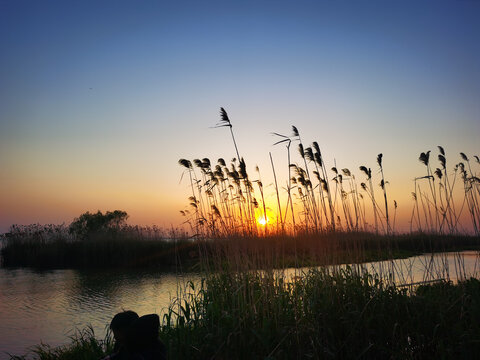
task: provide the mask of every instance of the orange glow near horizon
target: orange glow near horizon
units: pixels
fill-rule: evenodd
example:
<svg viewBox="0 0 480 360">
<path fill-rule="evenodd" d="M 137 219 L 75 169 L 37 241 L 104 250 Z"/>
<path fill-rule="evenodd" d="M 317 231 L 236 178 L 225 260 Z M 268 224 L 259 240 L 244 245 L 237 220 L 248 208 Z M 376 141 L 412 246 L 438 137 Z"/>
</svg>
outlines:
<svg viewBox="0 0 480 360">
<path fill-rule="evenodd" d="M 465 186 L 456 164 L 463 162 L 471 180 L 480 176 L 479 145 L 480 49 L 478 45 L 480 1 L 441 1 L 432 9 L 428 2 L 379 2 L 378 6 L 352 0 L 348 1 L 275 2 L 275 12 L 269 2 L 226 2 L 222 7 L 192 1 L 193 14 L 186 14 L 184 2 L 147 1 L 141 7 L 125 1 L 117 2 L 113 16 L 98 16 L 111 13 L 109 2 L 80 2 L 75 8 L 63 2 L 10 2 L 2 8 L 0 47 L 6 55 L 1 56 L 0 104 L 0 235 L 14 224 L 69 223 L 84 212 L 123 210 L 129 214 L 128 224 L 150 225 L 196 232 L 201 220 L 206 231 L 224 231 L 226 235 L 244 228 L 261 232 L 292 231 L 300 228 L 347 229 L 347 217 L 351 227 L 375 231 L 377 209 L 385 226 L 388 211 L 394 232 L 425 231 L 443 219 L 430 218 L 437 206 L 448 210 L 458 232 L 472 232 L 480 220 L 473 219 L 480 196 L 465 200 Z M 437 167 L 444 169 L 438 158 L 440 144 L 445 153 L 448 185 L 430 177 Z M 361 166 L 371 170 L 374 201 L 361 185 L 371 186 Z M 420 153 L 429 153 L 431 172 L 419 158 Z M 387 212 L 380 182 L 383 173 L 388 202 Z M 194 159 L 211 162 L 211 168 L 196 166 Z M 179 164 L 179 159 L 191 161 L 192 168 Z M 248 186 L 242 179 L 243 170 L 249 172 Z M 376 157 L 382 152 L 382 171 Z M 443 190 L 454 186 L 454 196 Z M 245 169 L 239 169 L 239 158 L 244 160 Z M 342 174 L 343 184 L 332 180 Z M 218 53 L 218 44 L 222 44 L 221 56 L 211 56 Z M 321 159 L 315 159 L 316 143 Z M 321 189 L 328 185 L 331 197 Z M 224 175 L 216 176 L 218 164 Z M 418 202 L 411 197 L 417 190 Z M 214 204 L 220 214 L 211 212 Z"/>
</svg>

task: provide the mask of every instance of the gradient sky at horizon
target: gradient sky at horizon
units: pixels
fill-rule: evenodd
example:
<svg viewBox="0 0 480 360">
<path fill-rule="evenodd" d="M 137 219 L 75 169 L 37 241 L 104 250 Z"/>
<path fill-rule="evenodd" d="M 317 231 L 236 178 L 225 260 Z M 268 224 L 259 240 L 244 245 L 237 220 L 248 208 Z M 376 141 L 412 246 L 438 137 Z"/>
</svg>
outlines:
<svg viewBox="0 0 480 360">
<path fill-rule="evenodd" d="M 438 144 L 446 148 L 450 171 L 459 160 L 459 152 L 480 156 L 480 1 L 224 1 L 0 1 L 0 234 L 14 223 L 67 223 L 85 211 L 122 209 L 129 213 L 131 223 L 175 227 L 183 221 L 178 212 L 186 207 L 189 190 L 177 161 L 181 158 L 231 158 L 236 155 L 227 129 L 211 129 L 219 120 L 219 108 L 223 105 L 232 120 L 239 147 L 252 173 L 258 163 L 265 185 L 272 182 L 268 152 L 272 152 L 281 179 L 286 182 L 285 148 L 271 145 L 276 141 L 271 132 L 291 134 L 291 125 L 297 126 L 305 143 L 318 142 L 329 167 L 349 168 L 360 177 L 358 166 L 363 165 L 376 169 L 376 154 L 384 153 L 384 165 L 391 198 L 399 202 L 399 220 L 406 229 L 412 207 L 413 177 L 424 175 L 424 167 L 418 160 L 419 153 L 431 149 L 435 160 Z"/>
</svg>

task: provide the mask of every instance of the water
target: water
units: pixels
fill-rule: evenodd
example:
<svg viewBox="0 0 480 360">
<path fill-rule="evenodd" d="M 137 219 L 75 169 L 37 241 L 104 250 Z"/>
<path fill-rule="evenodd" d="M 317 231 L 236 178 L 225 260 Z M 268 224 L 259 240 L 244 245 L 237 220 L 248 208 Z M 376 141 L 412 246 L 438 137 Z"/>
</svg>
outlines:
<svg viewBox="0 0 480 360">
<path fill-rule="evenodd" d="M 173 299 L 177 297 L 177 290 L 183 288 L 186 281 L 190 280 L 197 282 L 201 277 L 197 274 L 186 274 L 182 276 L 171 274 L 138 271 L 134 272 L 102 271 L 89 272 L 74 270 L 34 271 L 26 269 L 17 269 L 13 270 L 0 268 L 0 360 L 9 358 L 6 352 L 13 354 L 25 354 L 28 348 L 41 342 L 55 346 L 68 343 L 68 336 L 73 334 L 74 330 L 91 325 L 99 338 L 105 335 L 105 327 L 116 313 L 130 309 L 140 314 L 155 313 L 162 315 Z M 359 270 L 379 273 L 393 280 L 398 284 L 409 284 L 437 279 L 443 279 L 455 281 L 472 276 L 479 277 L 480 261 L 478 252 L 464 252 L 417 256 L 401 260 L 386 261 L 357 265 Z M 301 273 L 302 269 L 288 269 L 286 276 L 292 277 Z"/>
<path fill-rule="evenodd" d="M 60 345 L 68 342 L 68 336 L 72 335 L 75 329 L 82 329 L 91 324 L 98 337 L 104 337 L 105 327 L 116 313 L 125 310 L 132 309 L 141 315 L 151 313 L 163 314 L 173 298 L 177 297 L 177 289 L 183 288 L 184 277 L 173 274 L 142 272 L 120 272 L 116 271 L 88 272 L 74 270 L 34 271 L 26 269 L 9 270 L 0 268 L 0 359 L 8 359 L 6 352 L 13 354 L 25 354 L 28 348 L 41 342 L 53 345 Z M 198 276 L 190 273 L 189 280 L 195 280 Z"/>
</svg>

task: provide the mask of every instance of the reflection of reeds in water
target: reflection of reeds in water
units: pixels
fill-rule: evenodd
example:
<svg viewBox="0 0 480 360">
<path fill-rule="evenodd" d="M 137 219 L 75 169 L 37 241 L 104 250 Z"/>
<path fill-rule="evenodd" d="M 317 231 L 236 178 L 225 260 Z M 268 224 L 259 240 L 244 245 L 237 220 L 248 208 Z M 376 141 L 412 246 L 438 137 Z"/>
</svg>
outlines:
<svg viewBox="0 0 480 360">
<path fill-rule="evenodd" d="M 178 161 L 189 172 L 192 195 L 190 201 L 191 208 L 182 212 L 193 233 L 203 237 L 238 235 L 258 236 L 280 231 L 291 234 L 308 233 L 322 233 L 336 231 L 363 231 L 387 234 L 395 233 L 397 207 L 396 199 L 390 204 L 387 195 L 387 183 L 384 175 L 383 154 L 379 154 L 376 159 L 380 175 L 379 185 L 383 194 L 383 206 L 377 204 L 371 169 L 364 165 L 359 168 L 367 177 L 368 184 L 362 183 L 358 185 L 354 174 L 349 169 L 333 166 L 330 175 L 317 142 L 313 142 L 311 146 L 305 147 L 297 127 L 292 126 L 292 136 L 272 133 L 281 139 L 273 145 L 286 145 L 288 177 L 284 193 L 279 189 L 272 158 L 277 202 L 277 216 L 268 216 L 275 210 L 268 208 L 264 185 L 260 178 L 252 181 L 248 174 L 245 159 L 240 156 L 230 120 L 225 110 L 221 107 L 221 121 L 217 127 L 229 127 L 237 156 L 229 165 L 221 158 L 214 167 L 208 159 L 190 161 L 185 159 Z M 438 158 L 440 167 L 432 171 L 429 151 L 420 154 L 419 160 L 426 166 L 426 175 L 415 178 L 410 229 L 414 231 L 444 234 L 454 234 L 466 232 L 465 227 L 461 226 L 462 213 L 468 212 L 472 222 L 473 232 L 478 235 L 480 223 L 480 180 L 472 170 L 469 158 L 461 152 L 462 162 L 456 165 L 453 175 L 449 173 L 444 149 L 440 145 Z M 464 198 L 462 205 L 456 204 L 454 192 L 458 171 L 463 181 Z M 299 164 L 292 160 L 291 143 L 298 143 Z M 259 218 L 270 220 L 264 224 L 258 223 Z M 372 206 L 365 206 L 365 195 Z M 286 196 L 283 208 L 279 199 Z M 194 167 L 199 169 L 201 176 L 197 176 Z M 251 183 L 258 183 L 256 191 Z"/>
</svg>

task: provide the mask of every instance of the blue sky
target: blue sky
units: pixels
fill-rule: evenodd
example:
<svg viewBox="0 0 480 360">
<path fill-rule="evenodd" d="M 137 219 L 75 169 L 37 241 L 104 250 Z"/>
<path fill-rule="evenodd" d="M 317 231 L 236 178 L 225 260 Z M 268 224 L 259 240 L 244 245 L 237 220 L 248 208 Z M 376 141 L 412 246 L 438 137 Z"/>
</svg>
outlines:
<svg viewBox="0 0 480 360">
<path fill-rule="evenodd" d="M 318 140 L 327 159 L 356 170 L 360 164 L 374 167 L 376 155 L 382 151 L 391 186 L 406 214 L 412 210 L 409 200 L 413 177 L 424 173 L 417 154 L 442 144 L 455 162 L 460 151 L 473 155 L 479 155 L 480 113 L 480 1 L 145 1 L 0 1 L 0 168 L 0 231 L 5 231 L 11 223 L 66 222 L 86 210 L 127 209 L 132 222 L 164 225 L 179 224 L 178 212 L 187 202 L 187 184 L 179 183 L 182 170 L 177 164 L 178 158 L 231 157 L 235 154 L 226 130 L 209 128 L 219 120 L 219 106 L 226 108 L 236 129 L 240 150 L 251 166 L 258 164 L 269 180 L 269 151 L 281 162 L 285 151 L 273 146 L 272 131 L 289 134 L 291 124 L 298 126 L 306 143 Z"/>
</svg>

